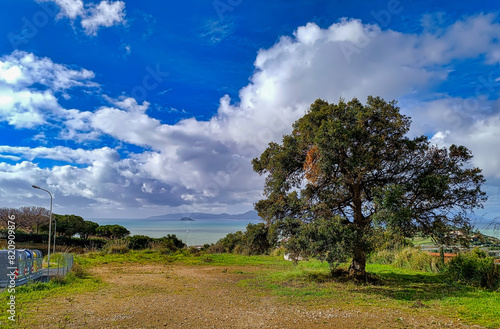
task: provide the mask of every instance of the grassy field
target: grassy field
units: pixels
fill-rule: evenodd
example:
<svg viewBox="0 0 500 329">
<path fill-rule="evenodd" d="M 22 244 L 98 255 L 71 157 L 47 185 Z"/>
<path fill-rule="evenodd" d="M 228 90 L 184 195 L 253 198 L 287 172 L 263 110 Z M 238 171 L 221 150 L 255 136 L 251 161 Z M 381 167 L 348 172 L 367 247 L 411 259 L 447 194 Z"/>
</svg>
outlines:
<svg viewBox="0 0 500 329">
<path fill-rule="evenodd" d="M 37 310 L 40 301 L 48 302 L 52 300 L 71 300 L 75 295 L 86 294 L 102 290 L 110 284 L 102 280 L 94 270 L 106 267 L 127 269 L 138 268 L 154 264 L 164 265 L 168 268 L 185 267 L 196 269 L 216 268 L 219 276 L 230 275 L 235 278 L 233 283 L 244 291 L 249 291 L 257 296 L 270 296 L 281 305 L 300 305 L 308 309 L 325 309 L 332 307 L 353 311 L 376 313 L 380 310 L 398 312 L 426 317 L 453 319 L 465 324 L 476 325 L 492 328 L 500 328 L 500 292 L 470 287 L 448 281 L 439 274 L 406 270 L 387 265 L 369 264 L 367 270 L 378 278 L 377 283 L 363 284 L 347 282 L 332 277 L 327 264 L 314 260 L 304 261 L 295 266 L 281 257 L 265 256 L 248 256 L 228 254 L 210 254 L 192 255 L 186 252 L 182 252 L 172 255 L 163 255 L 155 251 L 145 250 L 113 255 L 103 255 L 96 253 L 77 255 L 75 259 L 76 267 L 74 273 L 63 279 L 58 279 L 46 284 L 38 283 L 16 288 L 16 327 L 28 327 L 39 320 Z M 2 328 L 10 323 L 4 310 L 0 318 Z M 4 292 L 2 296 L 4 302 L 10 298 L 10 294 Z"/>
</svg>

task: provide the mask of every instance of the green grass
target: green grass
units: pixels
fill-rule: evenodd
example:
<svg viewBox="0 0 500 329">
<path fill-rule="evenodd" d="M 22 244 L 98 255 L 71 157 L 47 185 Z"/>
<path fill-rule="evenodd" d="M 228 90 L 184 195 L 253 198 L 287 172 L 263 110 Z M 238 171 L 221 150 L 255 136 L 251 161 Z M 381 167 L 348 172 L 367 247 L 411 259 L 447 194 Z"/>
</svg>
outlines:
<svg viewBox="0 0 500 329">
<path fill-rule="evenodd" d="M 151 263 L 161 263 L 168 262 L 169 256 L 160 254 L 159 252 L 150 250 L 136 251 L 131 250 L 127 253 L 123 254 L 104 254 L 99 252 L 95 252 L 81 255 L 76 255 L 74 259 L 76 263 L 80 264 L 84 268 L 88 269 L 97 266 L 107 264 L 113 264 L 136 263 L 142 264 Z"/>
<path fill-rule="evenodd" d="M 16 320 L 22 319 L 22 324 L 29 323 L 30 319 L 36 316 L 36 308 L 37 301 L 50 297 L 65 296 L 69 298 L 74 295 L 86 292 L 96 291 L 105 284 L 98 279 L 93 277 L 79 278 L 72 274 L 70 274 L 64 278 L 53 279 L 48 283 L 32 283 L 15 288 L 15 292 L 11 293 L 7 290 L 0 294 L 1 303 L 4 304 L 9 300 L 11 295 L 15 295 L 16 307 Z M 7 318 L 11 315 L 6 312 L 0 312 L 0 328 L 7 327 L 13 323 Z M 18 321 L 16 324 L 20 324 Z"/>
<path fill-rule="evenodd" d="M 433 238 L 427 237 L 414 237 L 411 241 L 416 245 L 434 245 L 436 244 L 434 240 L 431 239 Z"/>
<path fill-rule="evenodd" d="M 411 312 L 422 312 L 426 315 L 443 316 L 462 319 L 471 324 L 476 324 L 491 328 L 500 328 L 500 293 L 458 284 L 448 281 L 440 274 L 416 271 L 394 267 L 390 265 L 372 264 L 367 265 L 367 271 L 378 278 L 379 282 L 375 284 L 358 284 L 347 282 L 342 282 L 332 277 L 327 264 L 314 261 L 301 262 L 298 266 L 268 273 L 261 272 L 257 277 L 243 281 L 242 285 L 254 289 L 261 289 L 283 298 L 287 301 L 291 301 L 314 304 L 330 304 L 338 307 L 371 309 L 376 312 L 379 307 L 404 310 Z"/>
</svg>

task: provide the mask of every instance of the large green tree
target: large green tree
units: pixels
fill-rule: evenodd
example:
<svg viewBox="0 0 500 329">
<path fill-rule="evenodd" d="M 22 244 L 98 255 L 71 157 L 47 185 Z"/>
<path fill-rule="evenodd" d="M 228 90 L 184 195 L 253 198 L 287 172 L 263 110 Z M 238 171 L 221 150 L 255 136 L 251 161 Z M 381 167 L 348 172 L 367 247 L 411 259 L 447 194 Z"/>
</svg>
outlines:
<svg viewBox="0 0 500 329">
<path fill-rule="evenodd" d="M 55 228 L 58 235 L 63 235 L 69 237 L 81 232 L 84 227 L 84 220 L 81 216 L 65 214 L 66 215 L 53 214 L 53 218 L 56 220 L 56 224 Z"/>
<path fill-rule="evenodd" d="M 86 220 L 84 220 L 84 222 L 78 233 L 79 233 L 80 237 L 84 239 L 88 239 L 89 235 L 96 235 L 97 233 L 97 229 L 99 226 L 99 224 L 95 222 Z"/>
<path fill-rule="evenodd" d="M 430 235 L 443 242 L 449 237 L 450 226 L 460 230 L 469 228 L 468 215 L 486 200 L 485 193 L 480 188 L 484 180 L 480 169 L 470 166 L 472 155 L 466 147 L 452 145 L 449 149 L 432 146 L 425 135 L 409 139 L 410 118 L 400 113 L 395 101 L 388 102 L 378 97 L 369 96 L 365 105 L 356 99 L 346 102 L 341 99 L 337 105 L 318 100 L 312 104 L 308 112 L 293 124 L 293 133 L 284 136 L 281 144 L 271 143 L 260 157 L 252 161 L 254 170 L 262 175 L 267 174 L 264 191 L 266 198 L 255 204 L 260 216 L 279 231 L 291 253 L 306 253 L 325 259 L 333 266 L 339 262 L 351 258 L 349 273 L 354 276 L 365 276 L 366 259 L 373 247 L 373 236 L 375 227 L 400 236 L 411 236 L 418 232 Z"/>
<path fill-rule="evenodd" d="M 113 225 L 105 225 L 97 227 L 96 231 L 96 235 L 110 238 L 115 239 L 123 238 L 129 235 L 130 235 L 130 231 L 124 227 L 120 225 L 115 224 Z"/>
</svg>

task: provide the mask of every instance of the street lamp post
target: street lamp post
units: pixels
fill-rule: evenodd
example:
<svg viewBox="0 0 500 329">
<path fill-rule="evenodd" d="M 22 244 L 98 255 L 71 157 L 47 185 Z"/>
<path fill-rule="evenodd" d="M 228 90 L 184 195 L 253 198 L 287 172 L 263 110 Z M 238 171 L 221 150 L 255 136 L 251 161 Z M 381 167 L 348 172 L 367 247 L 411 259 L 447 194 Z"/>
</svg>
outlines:
<svg viewBox="0 0 500 329">
<path fill-rule="evenodd" d="M 50 249 L 51 237 L 51 233 L 52 213 L 52 209 L 53 197 L 51 193 L 47 190 L 43 188 L 39 187 L 35 185 L 32 185 L 33 188 L 42 190 L 48 193 L 49 194 L 51 199 L 49 217 L 49 226 L 48 245 L 48 254 L 47 252 L 48 262 L 47 266 L 48 270 L 48 274 L 50 277 Z"/>
<path fill-rule="evenodd" d="M 54 232 L 53 247 L 53 253 L 55 256 L 56 237 L 56 228 L 57 224 L 56 226 L 57 222 L 55 218 L 54 220 Z"/>
</svg>

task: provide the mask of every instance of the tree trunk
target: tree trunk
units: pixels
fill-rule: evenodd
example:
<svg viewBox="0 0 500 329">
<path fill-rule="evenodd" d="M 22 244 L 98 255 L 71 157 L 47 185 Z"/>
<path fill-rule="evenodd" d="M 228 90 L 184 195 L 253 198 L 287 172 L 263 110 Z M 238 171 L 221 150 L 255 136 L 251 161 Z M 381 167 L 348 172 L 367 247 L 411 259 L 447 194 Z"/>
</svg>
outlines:
<svg viewBox="0 0 500 329">
<path fill-rule="evenodd" d="M 366 279 L 366 273 L 365 269 L 366 263 L 366 250 L 363 249 L 364 241 L 365 231 L 369 225 L 366 219 L 363 215 L 362 210 L 362 205 L 361 190 L 359 184 L 354 185 L 352 190 L 354 195 L 353 201 L 354 219 L 353 221 L 357 231 L 356 244 L 353 251 L 353 259 L 349 268 L 349 276 L 359 279 Z"/>
<path fill-rule="evenodd" d="M 349 272 L 349 276 L 354 278 L 363 279 L 363 281 L 366 277 L 366 273 L 365 269 L 366 263 L 366 255 L 365 251 L 362 250 L 357 248 L 354 252 L 353 258 L 348 271 Z"/>
</svg>

